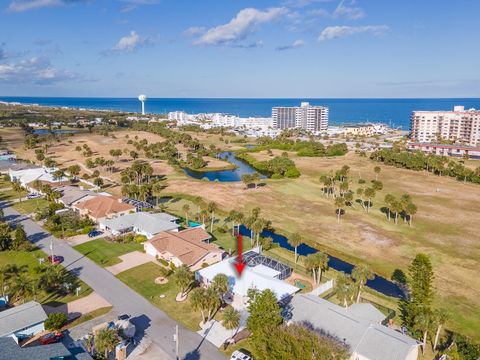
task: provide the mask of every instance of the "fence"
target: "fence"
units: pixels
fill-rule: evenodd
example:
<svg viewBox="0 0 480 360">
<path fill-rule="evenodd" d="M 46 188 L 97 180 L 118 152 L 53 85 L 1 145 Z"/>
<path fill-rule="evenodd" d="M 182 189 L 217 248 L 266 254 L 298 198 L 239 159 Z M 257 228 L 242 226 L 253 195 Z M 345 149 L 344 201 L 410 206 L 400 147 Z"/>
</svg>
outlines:
<svg viewBox="0 0 480 360">
<path fill-rule="evenodd" d="M 333 280 L 329 280 L 313 290 L 313 291 L 309 293 L 316 296 L 319 296 L 329 290 L 333 288 Z"/>
</svg>

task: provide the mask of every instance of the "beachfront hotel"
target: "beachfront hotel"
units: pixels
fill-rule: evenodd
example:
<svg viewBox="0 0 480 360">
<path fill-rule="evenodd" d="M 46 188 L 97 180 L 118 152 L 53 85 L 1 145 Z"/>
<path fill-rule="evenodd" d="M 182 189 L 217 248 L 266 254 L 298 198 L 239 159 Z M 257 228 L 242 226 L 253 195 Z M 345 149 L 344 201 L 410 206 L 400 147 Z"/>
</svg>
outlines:
<svg viewBox="0 0 480 360">
<path fill-rule="evenodd" d="M 329 111 L 328 107 L 318 106 L 313 106 L 306 102 L 302 102 L 300 107 L 273 107 L 272 110 L 273 128 L 278 129 L 300 128 L 308 131 L 315 132 L 326 131 L 328 126 L 328 115 Z"/>
<path fill-rule="evenodd" d="M 437 142 L 441 140 L 456 141 L 471 146 L 476 146 L 480 145 L 480 110 L 471 109 L 465 110 L 464 106 L 455 106 L 453 111 L 413 111 L 411 119 L 411 139 L 416 142 L 425 143 Z"/>
</svg>

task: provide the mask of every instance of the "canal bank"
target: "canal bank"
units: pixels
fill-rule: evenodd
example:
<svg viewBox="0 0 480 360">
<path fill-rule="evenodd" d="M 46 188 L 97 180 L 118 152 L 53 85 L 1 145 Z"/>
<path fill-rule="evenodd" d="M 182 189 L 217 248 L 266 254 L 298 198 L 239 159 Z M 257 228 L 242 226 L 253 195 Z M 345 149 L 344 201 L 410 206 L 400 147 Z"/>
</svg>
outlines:
<svg viewBox="0 0 480 360">
<path fill-rule="evenodd" d="M 395 283 L 379 275 L 375 274 L 375 279 L 367 281 L 366 286 L 384 295 L 397 298 L 404 298 L 405 296 L 404 291 Z M 340 259 L 334 256 L 329 255 L 329 267 L 337 271 L 343 272 L 350 275 L 355 265 Z M 288 237 L 281 235 L 269 230 L 264 230 L 261 234 L 262 237 L 271 237 L 274 243 L 279 245 L 280 247 L 293 252 L 294 248 L 288 242 Z M 307 244 L 302 244 L 296 248 L 298 255 L 307 256 L 318 252 L 319 250 Z M 251 230 L 241 224 L 240 229 L 240 233 L 245 236 L 251 237 Z"/>
</svg>

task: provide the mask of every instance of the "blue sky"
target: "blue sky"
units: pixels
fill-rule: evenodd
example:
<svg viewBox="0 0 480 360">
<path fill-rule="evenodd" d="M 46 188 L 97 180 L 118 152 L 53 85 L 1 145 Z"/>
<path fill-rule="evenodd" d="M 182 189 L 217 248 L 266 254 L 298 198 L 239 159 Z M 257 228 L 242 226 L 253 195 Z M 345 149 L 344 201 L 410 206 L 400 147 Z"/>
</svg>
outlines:
<svg viewBox="0 0 480 360">
<path fill-rule="evenodd" d="M 391 1 L 387 0 L 190 0 L 0 0 L 0 96 L 43 96 L 132 97 L 143 92 L 152 97 L 480 97 L 480 2 L 475 0 L 438 1 L 428 0 Z"/>
</svg>

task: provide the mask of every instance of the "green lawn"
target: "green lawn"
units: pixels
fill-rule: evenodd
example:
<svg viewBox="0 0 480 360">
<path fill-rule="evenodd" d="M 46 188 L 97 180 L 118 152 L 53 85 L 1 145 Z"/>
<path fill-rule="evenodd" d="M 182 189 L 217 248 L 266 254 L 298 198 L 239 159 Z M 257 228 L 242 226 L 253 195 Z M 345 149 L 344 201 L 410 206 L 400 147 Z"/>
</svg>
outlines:
<svg viewBox="0 0 480 360">
<path fill-rule="evenodd" d="M 214 229 L 212 242 L 223 249 L 228 252 L 232 250 L 232 254 L 237 254 L 237 242 L 236 237 L 233 237 L 230 230 L 225 233 L 223 233 Z M 242 246 L 243 252 L 252 248 L 251 243 L 249 237 L 243 236 L 242 241 Z M 208 227 L 207 231 L 211 230 Z"/>
<path fill-rule="evenodd" d="M 3 189 L 0 195 L 0 200 L 3 201 L 8 201 L 15 200 L 19 198 L 19 193 L 18 193 L 13 190 L 9 190 L 3 191 Z M 24 199 L 27 194 L 26 190 L 21 192 L 22 199 Z"/>
<path fill-rule="evenodd" d="M 194 311 L 188 298 L 185 302 L 176 302 L 175 298 L 179 291 L 178 287 L 174 283 L 171 277 L 169 283 L 162 285 L 155 284 L 154 280 L 161 275 L 160 266 L 153 263 L 146 263 L 118 274 L 117 277 L 127 285 L 152 303 L 164 311 L 172 318 L 176 320 L 186 327 L 195 332 L 200 329 L 198 325 L 201 320 L 201 315 L 199 311 Z M 162 294 L 166 296 L 163 298 L 158 297 Z"/>
<path fill-rule="evenodd" d="M 29 252 L 23 251 L 6 251 L 0 252 L 0 268 L 8 264 L 14 264 L 21 268 L 23 266 L 28 267 L 28 275 L 35 278 L 37 275 L 34 270 L 39 264 L 39 258 L 47 259 L 47 255 L 41 250 L 34 250 Z M 53 293 L 54 294 L 48 294 L 44 292 L 37 293 L 37 301 L 44 304 L 49 302 L 49 305 L 58 306 L 83 297 L 89 295 L 93 290 L 85 283 L 78 279 L 78 285 L 81 289 L 78 297 L 74 294 L 70 294 L 66 295 Z"/>
<path fill-rule="evenodd" d="M 12 207 L 19 212 L 25 214 L 30 214 L 38 210 L 47 206 L 48 206 L 49 202 L 42 198 L 38 198 L 40 199 L 22 200 L 21 202 L 17 202 L 12 204 Z"/>
<path fill-rule="evenodd" d="M 119 263 L 122 261 L 117 257 L 134 251 L 143 251 L 143 244 L 131 243 L 126 244 L 118 243 L 114 243 L 104 239 L 97 239 L 75 246 L 74 248 L 81 253 L 86 256 L 99 265 L 103 267 L 111 266 Z"/>
<path fill-rule="evenodd" d="M 103 307 L 95 310 L 83 315 L 64 326 L 63 330 L 74 327 L 98 317 L 106 314 L 111 311 L 113 307 L 111 306 L 106 306 L 108 307 Z"/>
</svg>

